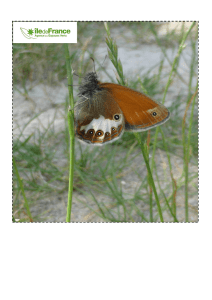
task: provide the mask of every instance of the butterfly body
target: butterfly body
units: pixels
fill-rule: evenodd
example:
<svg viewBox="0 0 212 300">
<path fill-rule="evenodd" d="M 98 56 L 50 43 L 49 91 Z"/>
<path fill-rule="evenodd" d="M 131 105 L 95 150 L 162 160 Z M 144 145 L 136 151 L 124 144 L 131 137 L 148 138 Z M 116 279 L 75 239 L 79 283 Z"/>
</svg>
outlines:
<svg viewBox="0 0 212 300">
<path fill-rule="evenodd" d="M 154 101 L 145 95 L 124 86 L 112 83 L 102 83 L 98 80 L 95 72 L 90 72 L 84 77 L 84 81 L 79 88 L 79 97 L 81 98 L 74 109 L 75 113 L 75 132 L 77 137 L 84 142 L 95 145 L 100 145 L 117 140 L 122 135 L 124 131 L 144 131 L 162 124 L 168 120 L 170 114 L 166 107 Z"/>
</svg>

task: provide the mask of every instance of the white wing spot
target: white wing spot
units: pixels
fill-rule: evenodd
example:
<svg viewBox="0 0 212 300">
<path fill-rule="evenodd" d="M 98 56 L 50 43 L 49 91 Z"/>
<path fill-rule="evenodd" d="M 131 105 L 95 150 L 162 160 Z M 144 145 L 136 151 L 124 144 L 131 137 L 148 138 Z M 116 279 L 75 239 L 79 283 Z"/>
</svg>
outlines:
<svg viewBox="0 0 212 300">
<path fill-rule="evenodd" d="M 80 127 L 80 131 L 85 130 L 85 134 L 86 133 L 89 131 L 87 130 L 94 129 L 96 133 L 98 130 L 102 130 L 104 133 L 107 132 L 111 132 L 111 128 L 113 127 L 117 127 L 122 124 L 122 117 L 120 114 L 120 118 L 118 121 L 116 120 L 105 119 L 104 116 L 100 115 L 101 116 L 97 119 L 93 119 L 88 125 L 82 126 Z M 101 138 L 105 137 L 104 136 L 100 137 Z"/>
</svg>

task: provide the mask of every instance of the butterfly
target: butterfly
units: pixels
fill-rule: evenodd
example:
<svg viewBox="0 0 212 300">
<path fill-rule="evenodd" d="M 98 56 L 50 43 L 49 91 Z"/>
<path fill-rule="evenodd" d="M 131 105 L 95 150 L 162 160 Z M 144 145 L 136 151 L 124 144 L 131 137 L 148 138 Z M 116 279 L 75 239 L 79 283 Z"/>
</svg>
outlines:
<svg viewBox="0 0 212 300">
<path fill-rule="evenodd" d="M 147 130 L 165 123 L 170 118 L 170 113 L 165 106 L 151 99 L 147 96 L 139 92 L 118 84 L 110 83 L 103 83 L 99 81 L 95 71 L 86 74 L 83 78 L 83 82 L 79 87 L 79 91 L 78 95 L 80 99 L 77 103 L 74 109 L 74 120 L 75 134 L 77 138 L 86 143 L 93 145 L 103 145 L 114 141 L 120 138 L 124 131 L 139 132 Z"/>
</svg>

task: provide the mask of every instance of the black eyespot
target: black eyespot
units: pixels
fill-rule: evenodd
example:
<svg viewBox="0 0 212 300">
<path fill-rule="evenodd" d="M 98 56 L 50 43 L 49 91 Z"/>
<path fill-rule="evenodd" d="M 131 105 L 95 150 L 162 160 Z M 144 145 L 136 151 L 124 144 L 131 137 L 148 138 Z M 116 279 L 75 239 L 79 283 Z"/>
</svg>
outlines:
<svg viewBox="0 0 212 300">
<path fill-rule="evenodd" d="M 107 132 L 106 131 L 105 136 L 109 136 L 110 134 L 111 133 Z"/>
<path fill-rule="evenodd" d="M 119 120 L 120 119 L 120 115 L 116 114 L 115 114 L 113 118 L 116 120 Z"/>
<path fill-rule="evenodd" d="M 155 116 L 158 114 L 155 112 L 153 112 L 152 115 Z"/>
<path fill-rule="evenodd" d="M 96 136 L 100 136 L 98 137 L 103 136 L 103 131 L 99 130 L 96 132 Z"/>
<path fill-rule="evenodd" d="M 115 131 L 115 128 L 114 127 L 110 128 L 113 130 L 111 131 Z"/>
<path fill-rule="evenodd" d="M 88 133 L 92 135 L 96 132 L 92 129 L 91 129 L 87 131 L 89 132 Z"/>
</svg>

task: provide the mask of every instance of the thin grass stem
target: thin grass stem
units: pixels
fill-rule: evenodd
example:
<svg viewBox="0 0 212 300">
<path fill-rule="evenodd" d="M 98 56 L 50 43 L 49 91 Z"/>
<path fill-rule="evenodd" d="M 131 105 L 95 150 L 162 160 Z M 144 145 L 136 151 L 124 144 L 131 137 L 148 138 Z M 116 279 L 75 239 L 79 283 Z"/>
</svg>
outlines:
<svg viewBox="0 0 212 300">
<path fill-rule="evenodd" d="M 162 211 L 159 199 L 154 181 L 151 170 L 149 162 L 149 153 L 147 145 L 142 142 L 141 140 L 141 136 L 139 133 L 135 133 L 137 139 L 140 145 L 143 157 L 144 157 L 144 159 L 148 173 L 148 182 L 153 191 L 155 198 L 158 210 L 158 212 L 160 219 L 161 222 L 164 222 L 163 215 L 162 216 Z M 150 213 L 150 219 L 152 223 L 153 218 L 153 214 L 151 210 L 152 216 Z M 152 192 L 151 193 L 152 195 Z"/>
<path fill-rule="evenodd" d="M 69 172 L 69 183 L 68 198 L 67 209 L 66 222 L 71 222 L 71 210 L 72 206 L 73 186 L 74 166 L 74 147 L 75 143 L 74 132 L 74 109 L 73 111 L 74 106 L 73 91 L 73 85 L 72 87 L 73 81 L 73 76 L 70 63 L 70 57 L 69 53 L 68 44 L 64 44 L 65 55 L 66 61 L 67 76 L 68 82 L 69 97 L 70 107 L 69 109 L 67 119 L 68 117 L 68 124 L 70 139 L 70 156 L 69 167 L 70 165 Z"/>
</svg>

